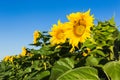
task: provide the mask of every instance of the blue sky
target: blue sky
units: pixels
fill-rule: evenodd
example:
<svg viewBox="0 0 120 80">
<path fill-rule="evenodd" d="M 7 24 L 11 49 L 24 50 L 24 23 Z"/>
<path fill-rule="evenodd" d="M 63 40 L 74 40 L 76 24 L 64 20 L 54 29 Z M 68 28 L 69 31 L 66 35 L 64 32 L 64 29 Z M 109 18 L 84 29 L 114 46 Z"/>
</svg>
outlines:
<svg viewBox="0 0 120 80">
<path fill-rule="evenodd" d="M 15 55 L 20 53 L 21 52 L 21 48 L 24 46 L 28 48 L 33 48 L 27 44 L 29 44 L 32 43 L 33 39 L 33 32 L 36 30 L 45 31 L 45 30 L 49 31 L 52 26 L 52 25 L 57 23 L 57 19 L 58 21 L 60 19 L 62 22 L 67 21 L 66 16 L 73 12 L 86 11 L 89 9 L 91 9 L 91 14 L 94 14 L 95 18 L 99 19 L 100 20 L 106 20 L 110 19 L 114 14 L 115 16 L 115 20 L 117 25 L 120 25 L 120 0 L 0 0 L 0 60 L 7 55 Z"/>
</svg>

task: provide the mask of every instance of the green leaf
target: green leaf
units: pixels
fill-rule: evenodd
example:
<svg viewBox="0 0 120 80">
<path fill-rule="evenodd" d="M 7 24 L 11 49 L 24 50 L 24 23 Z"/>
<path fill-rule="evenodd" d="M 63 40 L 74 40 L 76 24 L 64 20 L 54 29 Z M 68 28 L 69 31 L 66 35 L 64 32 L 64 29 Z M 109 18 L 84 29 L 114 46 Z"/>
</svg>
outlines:
<svg viewBox="0 0 120 80">
<path fill-rule="evenodd" d="M 115 27 L 109 27 L 108 32 L 113 32 L 117 29 Z"/>
<path fill-rule="evenodd" d="M 28 73 L 32 71 L 31 68 L 32 67 L 27 67 L 25 70 L 26 73 Z"/>
<path fill-rule="evenodd" d="M 98 54 L 105 57 L 105 56 L 104 52 L 98 49 L 96 49 L 92 52 Z"/>
<path fill-rule="evenodd" d="M 42 42 L 37 41 L 37 43 L 35 44 L 30 44 L 28 45 L 35 46 L 37 47 L 42 45 Z"/>
<path fill-rule="evenodd" d="M 98 65 L 99 61 L 97 60 L 98 59 L 92 56 L 88 56 L 86 60 L 86 65 L 89 65 L 94 66 Z"/>
<path fill-rule="evenodd" d="M 82 47 L 86 47 L 92 49 L 93 49 L 97 46 L 93 43 L 95 43 L 93 38 L 89 39 L 88 39 L 84 42 Z"/>
<path fill-rule="evenodd" d="M 68 71 L 63 74 L 56 79 L 57 80 L 100 80 L 98 76 L 98 73 L 96 69 L 91 67 L 78 67 L 80 68 L 76 68 Z M 53 80 L 54 80 L 54 79 L 53 78 Z"/>
<path fill-rule="evenodd" d="M 111 25 L 115 25 L 114 16 L 109 20 L 109 21 Z"/>
<path fill-rule="evenodd" d="M 31 53 L 36 54 L 46 55 L 50 55 L 55 53 L 59 51 L 60 50 L 56 49 L 55 50 L 50 46 L 52 45 L 46 45 L 44 46 L 38 50 L 31 50 Z"/>
<path fill-rule="evenodd" d="M 94 44 L 86 44 L 86 48 L 87 47 L 91 49 L 93 49 L 97 46 Z"/>
<path fill-rule="evenodd" d="M 34 78 L 31 79 L 38 80 L 45 80 L 42 78 L 44 78 L 50 75 L 50 72 L 48 71 L 45 71 L 41 72 L 37 74 L 36 75 Z"/>
<path fill-rule="evenodd" d="M 51 74 L 50 80 L 56 80 L 59 76 L 63 74 L 67 71 L 72 69 L 73 67 L 74 69 L 74 61 L 73 60 L 69 58 L 64 58 L 66 59 L 61 59 L 55 63 L 55 64 L 52 69 Z"/>
<path fill-rule="evenodd" d="M 49 55 L 54 53 L 51 49 L 50 45 L 45 45 L 47 46 L 43 46 L 40 50 L 40 54 L 45 55 Z"/>
<path fill-rule="evenodd" d="M 120 40 L 120 31 L 118 34 L 118 40 Z"/>
<path fill-rule="evenodd" d="M 1 62 L 0 65 L 1 70 L 0 71 L 5 71 L 6 69 L 6 67 L 5 62 Z"/>
<path fill-rule="evenodd" d="M 112 79 L 110 80 L 120 80 L 120 62 L 118 61 L 113 61 L 111 62 L 110 62 L 104 65 L 103 69 L 107 76 L 108 76 Z"/>
</svg>

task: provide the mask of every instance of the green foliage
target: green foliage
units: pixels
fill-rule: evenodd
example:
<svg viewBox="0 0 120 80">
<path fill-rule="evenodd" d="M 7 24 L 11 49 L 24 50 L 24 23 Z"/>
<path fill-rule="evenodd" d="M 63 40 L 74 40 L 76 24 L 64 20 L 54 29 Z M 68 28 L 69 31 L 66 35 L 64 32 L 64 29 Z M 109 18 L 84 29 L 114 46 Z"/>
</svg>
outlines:
<svg viewBox="0 0 120 80">
<path fill-rule="evenodd" d="M 99 62 L 98 59 L 92 56 L 88 56 L 86 59 L 86 65 L 89 65 L 94 66 L 98 65 Z"/>
<path fill-rule="evenodd" d="M 55 63 L 55 64 L 52 69 L 51 74 L 50 80 L 57 80 L 58 79 L 60 75 L 62 75 L 66 72 L 72 69 L 73 67 L 74 69 L 74 61 L 68 58 L 64 58 L 66 59 L 61 59 Z"/>
<path fill-rule="evenodd" d="M 95 80 L 120 80 L 120 76 L 119 78 L 120 72 L 120 33 L 114 21 L 114 17 L 113 16 L 110 20 L 102 22 L 103 21 L 98 21 L 98 24 L 94 26 L 91 30 L 91 38 L 87 39 L 84 43 L 80 43 L 77 49 L 75 46 L 75 50 L 73 52 L 69 52 L 72 46 L 66 41 L 65 43 L 53 46 L 52 47 L 49 41 L 51 37 L 48 33 L 49 32 L 41 32 L 41 35 L 36 44 L 29 44 L 31 45 L 40 48 L 38 49 L 27 49 L 26 48 L 27 52 L 25 56 L 17 55 L 10 57 L 10 59 L 5 61 L 6 60 L 2 60 L 0 63 L 0 80 L 90 80 L 88 79 Z"/>
<path fill-rule="evenodd" d="M 84 66 L 86 67 L 81 67 L 70 70 L 66 72 L 59 77 L 57 77 L 59 78 L 55 80 L 68 80 L 66 79 L 73 80 L 91 80 L 89 79 L 94 80 L 101 80 L 98 78 L 98 74 L 97 70 L 91 67 L 90 67 Z"/>
<path fill-rule="evenodd" d="M 120 80 L 120 76 L 119 78 L 120 72 L 120 62 L 118 61 L 111 61 L 113 62 L 108 62 L 108 63 L 104 65 L 103 69 L 105 72 L 107 76 L 111 78 L 111 80 Z"/>
<path fill-rule="evenodd" d="M 63 58 L 65 59 L 60 59 L 60 60 L 56 62 L 52 69 L 50 80 L 68 80 L 66 79 L 73 80 L 87 80 L 85 79 L 99 80 L 97 70 L 91 67 L 83 67 L 75 68 L 74 70 L 74 61 L 72 59 L 68 58 Z"/>
</svg>

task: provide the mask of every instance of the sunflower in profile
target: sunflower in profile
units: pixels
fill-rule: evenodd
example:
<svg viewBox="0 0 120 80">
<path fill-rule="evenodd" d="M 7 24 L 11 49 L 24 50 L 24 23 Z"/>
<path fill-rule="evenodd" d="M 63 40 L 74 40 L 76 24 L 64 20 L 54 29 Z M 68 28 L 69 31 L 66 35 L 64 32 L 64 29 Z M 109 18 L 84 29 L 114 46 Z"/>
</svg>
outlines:
<svg viewBox="0 0 120 80">
<path fill-rule="evenodd" d="M 27 51 L 26 47 L 22 47 L 21 57 L 22 56 L 26 56 L 27 52 Z"/>
<path fill-rule="evenodd" d="M 41 35 L 41 34 L 37 29 L 35 32 L 34 30 L 33 37 L 33 42 L 34 44 L 38 43 L 38 39 L 40 39 Z"/>
<path fill-rule="evenodd" d="M 2 60 L 7 61 L 10 59 L 10 56 L 7 56 Z"/>
<path fill-rule="evenodd" d="M 7 56 L 2 60 L 7 61 L 13 62 L 14 56 Z"/>
<path fill-rule="evenodd" d="M 90 29 L 94 24 L 93 23 L 94 19 L 93 15 L 90 15 L 90 10 L 86 11 L 88 12 L 80 13 L 82 12 L 73 13 L 67 16 L 67 17 L 69 21 L 69 28 L 67 32 L 66 33 L 67 37 L 68 36 L 70 42 L 69 42 L 72 46 L 72 48 L 77 47 L 78 47 L 78 44 L 79 42 L 82 43 L 88 38 L 90 37 Z"/>
<path fill-rule="evenodd" d="M 49 32 L 49 33 L 52 38 L 50 40 L 51 45 L 56 45 L 57 44 L 64 43 L 66 41 L 66 37 L 65 33 L 66 29 L 65 26 L 66 24 L 65 23 L 61 23 L 59 19 L 58 21 L 58 25 L 54 24 L 52 28 L 51 27 L 51 32 Z"/>
</svg>

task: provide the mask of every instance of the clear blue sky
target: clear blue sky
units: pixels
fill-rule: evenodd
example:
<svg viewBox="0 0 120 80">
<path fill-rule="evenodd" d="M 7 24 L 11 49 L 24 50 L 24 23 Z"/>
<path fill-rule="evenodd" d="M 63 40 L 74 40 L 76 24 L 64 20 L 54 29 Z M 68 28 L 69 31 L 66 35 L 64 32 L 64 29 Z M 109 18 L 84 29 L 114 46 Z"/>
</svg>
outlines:
<svg viewBox="0 0 120 80">
<path fill-rule="evenodd" d="M 115 16 L 115 20 L 118 26 L 119 24 L 120 26 L 120 0 L 0 0 L 0 61 L 4 56 L 8 55 L 12 55 L 19 54 L 21 51 L 21 47 L 24 46 L 31 48 L 28 44 L 32 43 L 33 39 L 33 34 L 34 30 L 38 30 L 42 31 L 46 30 L 50 30 L 53 24 L 56 24 L 58 19 L 59 19 L 63 22 L 67 20 L 65 16 L 73 12 L 84 11 L 88 11 L 86 10 L 91 9 L 91 13 L 94 14 L 95 18 L 99 19 L 100 20 L 105 20 L 110 19 L 114 14 Z"/>
</svg>

